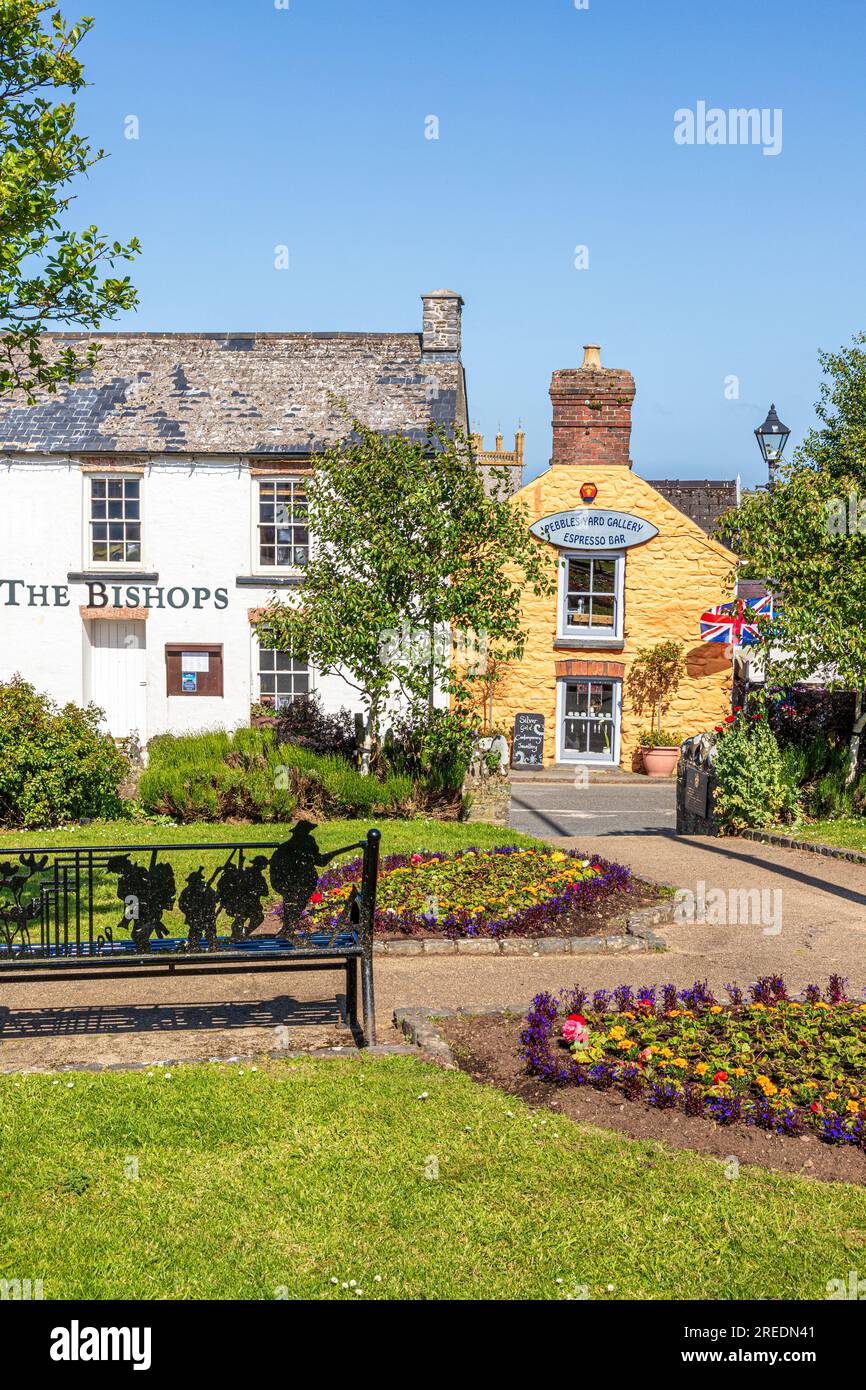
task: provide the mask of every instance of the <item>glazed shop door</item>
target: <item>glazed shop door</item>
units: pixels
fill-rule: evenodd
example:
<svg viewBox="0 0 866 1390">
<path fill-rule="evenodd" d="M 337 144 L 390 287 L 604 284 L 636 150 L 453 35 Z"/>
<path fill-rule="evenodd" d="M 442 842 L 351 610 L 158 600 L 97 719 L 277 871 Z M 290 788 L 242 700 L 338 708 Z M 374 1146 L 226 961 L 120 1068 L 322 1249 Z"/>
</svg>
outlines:
<svg viewBox="0 0 866 1390">
<path fill-rule="evenodd" d="M 92 620 L 90 624 L 90 699 L 105 712 L 107 726 L 114 737 L 125 737 L 135 730 L 143 744 L 146 739 L 146 623 L 141 621 Z"/>
<path fill-rule="evenodd" d="M 590 761 L 615 763 L 619 760 L 620 681 L 587 679 L 583 680 L 564 680 L 559 683 L 559 744 L 558 761 Z"/>
</svg>

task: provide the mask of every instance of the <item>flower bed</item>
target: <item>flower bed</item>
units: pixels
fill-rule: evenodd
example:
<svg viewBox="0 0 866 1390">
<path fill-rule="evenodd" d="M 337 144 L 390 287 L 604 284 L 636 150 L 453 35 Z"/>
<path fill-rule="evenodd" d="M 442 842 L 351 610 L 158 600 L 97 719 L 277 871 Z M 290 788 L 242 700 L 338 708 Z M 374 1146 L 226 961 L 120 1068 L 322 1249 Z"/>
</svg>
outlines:
<svg viewBox="0 0 866 1390">
<path fill-rule="evenodd" d="M 519 936 L 538 937 L 560 933 L 587 934 L 594 929 L 593 915 L 612 899 L 634 891 L 631 872 L 622 866 L 561 851 L 504 847 L 488 850 L 471 848 L 454 854 L 434 852 L 387 856 L 382 862 L 375 922 L 375 933 L 417 936 L 436 934 L 449 938 Z M 305 925 L 320 931 L 334 925 L 354 884 L 361 878 L 360 858 L 324 874 L 305 914 Z"/>
<path fill-rule="evenodd" d="M 747 1001 L 738 985 L 725 986 L 731 1002 L 721 1005 L 703 982 L 680 992 L 672 985 L 634 990 L 626 985 L 589 995 L 578 986 L 555 997 L 546 992 L 536 996 L 521 1035 L 521 1051 L 529 1073 L 556 1084 L 589 1085 L 601 1090 L 617 1089 L 629 1100 L 642 1100 L 661 1109 L 678 1108 L 724 1125 L 742 1122 L 791 1136 L 812 1130 L 825 1142 L 853 1144 L 866 1150 L 866 1005 L 847 1000 L 842 979 L 833 975 L 824 991 L 809 985 L 802 1000 L 790 1000 L 781 977 L 764 977 L 751 987 Z"/>
</svg>

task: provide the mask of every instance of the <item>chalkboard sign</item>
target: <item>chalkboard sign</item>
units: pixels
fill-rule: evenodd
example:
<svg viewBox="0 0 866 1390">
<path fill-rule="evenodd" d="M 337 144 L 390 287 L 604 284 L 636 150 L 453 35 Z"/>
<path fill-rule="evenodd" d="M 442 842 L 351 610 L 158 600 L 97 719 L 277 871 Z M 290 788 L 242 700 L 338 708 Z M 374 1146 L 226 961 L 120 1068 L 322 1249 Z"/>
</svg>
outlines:
<svg viewBox="0 0 866 1390">
<path fill-rule="evenodd" d="M 515 718 L 511 763 L 513 767 L 539 768 L 543 766 L 544 726 L 544 715 L 532 713 L 518 713 Z"/>
</svg>

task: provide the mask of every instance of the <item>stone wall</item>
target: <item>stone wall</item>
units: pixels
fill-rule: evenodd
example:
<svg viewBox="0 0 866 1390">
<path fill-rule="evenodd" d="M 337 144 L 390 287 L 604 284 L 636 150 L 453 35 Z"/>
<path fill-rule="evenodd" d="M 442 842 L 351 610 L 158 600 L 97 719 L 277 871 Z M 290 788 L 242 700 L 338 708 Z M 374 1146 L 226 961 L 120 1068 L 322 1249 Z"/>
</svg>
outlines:
<svg viewBox="0 0 866 1390">
<path fill-rule="evenodd" d="M 468 776 L 464 784 L 463 793 L 470 798 L 466 820 L 470 822 L 482 822 L 496 825 L 507 826 L 509 821 L 511 798 L 511 785 L 507 775 L 484 775 L 480 776 Z"/>
</svg>

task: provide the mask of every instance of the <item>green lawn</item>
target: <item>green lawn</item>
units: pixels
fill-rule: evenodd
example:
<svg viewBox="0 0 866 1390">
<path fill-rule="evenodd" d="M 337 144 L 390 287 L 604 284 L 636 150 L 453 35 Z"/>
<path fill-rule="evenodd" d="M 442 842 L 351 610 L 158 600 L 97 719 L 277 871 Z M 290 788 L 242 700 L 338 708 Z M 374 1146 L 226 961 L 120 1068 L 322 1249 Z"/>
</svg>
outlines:
<svg viewBox="0 0 866 1390">
<path fill-rule="evenodd" d="M 277 841 L 290 835 L 292 823 L 236 824 L 198 822 L 182 825 L 162 825 L 99 821 L 88 826 L 38 831 L 0 830 L 0 849 L 11 847 L 148 844 Z M 418 817 L 413 819 L 335 820 L 324 822 L 316 828 L 315 837 L 325 851 L 360 840 L 375 825 L 382 831 L 382 854 L 389 854 L 428 849 L 454 850 L 469 846 L 489 847 L 506 844 L 541 845 L 541 840 L 509 829 L 481 823 L 448 822 Z"/>
<path fill-rule="evenodd" d="M 777 833 L 788 835 L 806 842 L 818 843 L 866 853 L 866 817 L 858 816 L 849 816 L 801 824 L 795 830 L 788 827 L 779 827 Z"/>
<path fill-rule="evenodd" d="M 357 1298 L 351 1280 L 367 1299 L 558 1299 L 587 1288 L 592 1299 L 824 1298 L 827 1282 L 861 1263 L 866 1235 L 866 1192 L 742 1167 L 736 1180 L 726 1178 L 723 1163 L 585 1128 L 412 1058 L 398 1057 L 194 1068 L 171 1072 L 0 1076 L 0 1278 L 44 1279 L 44 1298 Z"/>
<path fill-rule="evenodd" d="M 291 824 L 256 824 L 197 823 L 173 826 L 120 822 L 99 822 L 67 830 L 29 831 L 0 831 L 0 848 L 35 848 L 143 844 L 279 842 L 291 833 Z M 374 824 L 382 830 L 381 852 L 385 855 L 426 849 L 451 850 L 473 846 L 486 848 L 507 844 L 540 846 L 542 841 L 506 828 L 479 823 L 446 822 L 420 818 L 409 820 L 338 820 L 321 823 L 314 833 L 321 849 L 327 851 L 358 842 Z M 103 873 L 96 875 L 99 885 L 95 898 L 94 923 L 97 933 L 110 926 L 117 937 L 122 928 L 116 876 Z M 170 856 L 178 892 L 182 889 L 188 874 L 202 865 L 207 878 L 225 857 L 224 851 L 188 851 Z M 187 934 L 180 912 L 175 908 L 165 914 L 164 919 L 173 935 Z M 333 865 L 360 854 L 357 849 L 345 856 L 338 856 Z"/>
</svg>

